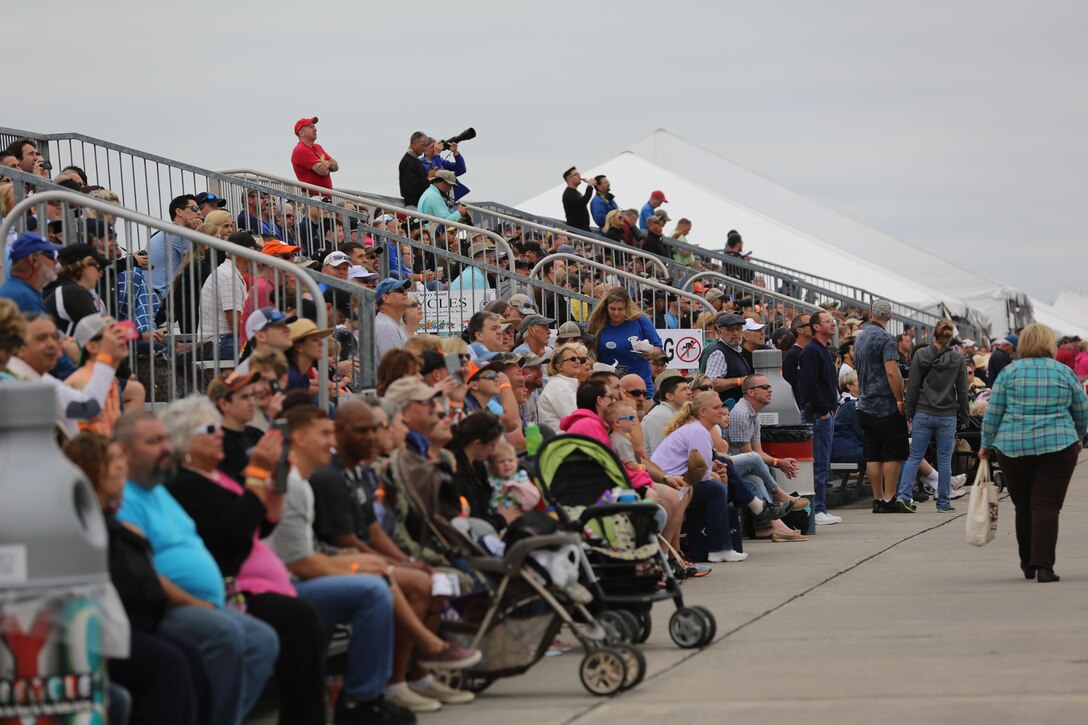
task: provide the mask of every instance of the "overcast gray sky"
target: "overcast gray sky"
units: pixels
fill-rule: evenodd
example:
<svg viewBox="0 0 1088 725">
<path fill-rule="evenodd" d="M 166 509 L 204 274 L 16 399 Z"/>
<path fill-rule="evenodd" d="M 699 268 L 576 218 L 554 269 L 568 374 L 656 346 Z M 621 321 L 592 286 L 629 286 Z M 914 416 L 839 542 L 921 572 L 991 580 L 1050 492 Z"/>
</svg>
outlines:
<svg viewBox="0 0 1088 725">
<path fill-rule="evenodd" d="M 1088 292 L 1083 206 L 1086 191 L 1088 86 L 1088 3 L 1071 1 L 989 2 L 608 2 L 333 2 L 227 1 L 174 4 L 113 0 L 85 3 L 36 0 L 4 37 L 4 56 L 39 79 L 21 78 L 11 66 L 0 124 L 46 132 L 77 131 L 206 167 L 250 166 L 288 175 L 293 123 L 300 115 L 319 115 L 319 141 L 341 164 L 336 185 L 394 192 L 397 162 L 416 128 L 442 138 L 474 125 L 480 137 L 463 145 L 473 197 L 515 203 L 552 185 L 567 165 L 599 163 L 659 126 L 838 210 L 1050 302 L 1065 287 Z"/>
</svg>

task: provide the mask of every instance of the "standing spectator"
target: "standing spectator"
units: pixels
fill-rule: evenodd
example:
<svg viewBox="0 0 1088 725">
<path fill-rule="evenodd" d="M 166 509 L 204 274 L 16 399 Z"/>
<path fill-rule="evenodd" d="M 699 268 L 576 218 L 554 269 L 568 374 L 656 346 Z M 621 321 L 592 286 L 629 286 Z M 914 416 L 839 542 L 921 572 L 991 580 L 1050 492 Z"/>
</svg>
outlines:
<svg viewBox="0 0 1088 725">
<path fill-rule="evenodd" d="M 743 395 L 742 386 L 744 378 L 751 374 L 752 370 L 744 356 L 742 344 L 745 319 L 734 312 L 726 312 L 718 315 L 716 323 L 719 338 L 711 347 L 711 351 L 706 360 L 706 373 L 723 402 L 729 400 L 738 401 Z"/>
<path fill-rule="evenodd" d="M 589 213 L 587 208 L 596 185 L 596 180 L 586 181 L 587 187 L 584 193 L 578 193 L 578 186 L 584 181 L 576 167 L 572 166 L 562 175 L 566 186 L 562 195 L 562 201 L 567 225 L 587 232 L 590 230 Z"/>
<path fill-rule="evenodd" d="M 163 299 L 170 290 L 182 267 L 182 261 L 190 250 L 190 244 L 185 238 L 162 231 L 158 231 L 150 237 L 148 245 L 152 287 Z M 185 194 L 173 198 L 168 207 L 168 213 L 173 223 L 179 227 L 194 230 L 202 223 L 199 206 L 194 195 Z"/>
<path fill-rule="evenodd" d="M 638 219 L 638 228 L 648 230 L 648 221 L 649 217 L 653 216 L 660 206 L 664 203 L 669 203 L 663 191 L 656 190 L 651 193 L 650 197 L 641 209 Z"/>
<path fill-rule="evenodd" d="M 235 360 L 238 332 L 244 330 L 241 317 L 247 295 L 247 287 L 239 269 L 239 256 L 224 253 L 222 261 L 203 283 L 200 293 L 200 314 L 197 329 L 197 339 L 201 342 L 211 342 L 217 346 L 219 360 Z M 256 250 L 257 244 L 250 232 L 240 231 L 231 235 L 228 241 L 242 248 Z"/>
<path fill-rule="evenodd" d="M 605 228 L 607 219 L 610 213 L 619 210 L 619 206 L 611 192 L 610 180 L 604 174 L 594 177 L 593 188 L 595 192 L 590 202 L 590 211 L 594 222 L 603 233 L 609 232 Z"/>
<path fill-rule="evenodd" d="M 640 310 L 623 287 L 615 287 L 608 290 L 590 315 L 587 325 L 587 333 L 595 337 L 597 360 L 610 364 L 622 365 L 631 373 L 641 376 L 645 382 L 648 394 L 653 395 L 653 382 L 649 360 L 651 355 L 661 351 L 662 342 L 651 320 Z M 633 346 L 634 342 L 643 343 L 637 351 Z"/>
<path fill-rule="evenodd" d="M 16 162 L 12 167 L 28 173 L 48 178 L 48 173 L 44 168 L 44 158 L 34 140 L 24 137 L 10 143 L 6 150 L 15 158 Z"/>
<path fill-rule="evenodd" d="M 1055 359 L 1071 369 L 1075 369 L 1075 364 L 1078 346 L 1081 341 L 1079 337 L 1073 336 L 1061 338 L 1058 343 L 1058 347 Z"/>
<path fill-rule="evenodd" d="M 743 252 L 743 240 L 740 234 L 735 230 L 729 230 L 727 238 L 725 254 L 746 264 L 751 252 Z M 724 267 L 725 274 L 749 284 L 753 282 L 755 274 L 753 270 L 749 269 L 743 264 L 734 264 L 726 263 Z"/>
<path fill-rule="evenodd" d="M 1055 582 L 1060 579 L 1054 572 L 1059 513 L 1081 449 L 1080 441 L 1088 429 L 1088 402 L 1083 388 L 1069 369 L 1055 360 L 1056 344 L 1053 332 L 1044 325 L 1030 324 L 1021 333 L 1020 359 L 1008 367 L 1007 374 L 995 380 L 984 419 L 979 457 L 985 459 L 995 452 L 1006 478 L 1006 483 L 1016 510 L 1016 532 L 1021 568 L 1026 578 L 1038 578 L 1039 582 Z"/>
<path fill-rule="evenodd" d="M 294 125 L 294 132 L 299 140 L 291 154 L 291 163 L 297 179 L 301 182 L 333 190 L 331 174 L 339 170 L 338 163 L 316 142 L 317 136 L 316 124 L 318 117 L 300 118 Z"/>
<path fill-rule="evenodd" d="M 421 196 L 428 187 L 428 181 L 431 175 L 420 160 L 428 141 L 428 135 L 419 130 L 411 134 L 409 147 L 399 164 L 398 172 L 400 193 L 405 205 L 414 208 L 418 203 Z"/>
<path fill-rule="evenodd" d="M 454 172 L 445 169 L 435 170 L 431 177 L 429 186 L 423 191 L 418 201 L 418 210 L 420 214 L 424 214 L 449 221 L 460 222 L 468 210 L 464 205 L 458 205 L 456 209 L 451 210 L 447 200 L 456 183 Z"/>
<path fill-rule="evenodd" d="M 451 143 L 445 146 L 443 142 L 433 139 L 428 139 L 428 143 L 420 160 L 428 173 L 434 170 L 446 170 L 452 172 L 456 178 L 451 195 L 455 201 L 468 194 L 470 190 L 458 179 L 468 171 L 463 155 L 459 153 L 458 142 Z M 452 154 L 452 160 L 442 158 L 440 154 L 446 147 Z"/>
<path fill-rule="evenodd" d="M 811 314 L 812 338 L 801 353 L 798 371 L 798 399 L 805 422 L 813 425 L 813 454 L 815 501 L 813 507 L 815 524 L 830 525 L 842 522 L 840 517 L 827 513 L 827 484 L 833 438 L 834 414 L 837 407 L 838 399 L 834 361 L 827 346 L 835 334 L 835 320 L 827 311 L 819 310 Z"/>
<path fill-rule="evenodd" d="M 895 510 L 906 513 L 914 510 L 909 498 L 905 500 L 896 497 L 902 464 L 909 454 L 908 433 L 906 424 L 903 383 L 899 369 L 900 357 L 896 339 L 885 328 L 891 317 L 891 305 L 887 300 L 877 299 L 872 304 L 869 324 L 864 327 L 855 342 L 854 354 L 859 386 L 859 397 L 856 406 L 857 414 L 865 435 L 865 455 L 867 462 L 867 471 L 873 490 L 873 512 L 879 513 Z M 831 317 L 829 312 L 820 312 L 820 318 Z"/>
<path fill-rule="evenodd" d="M 991 353 L 987 367 L 987 381 L 991 388 L 995 387 L 998 375 L 1013 362 L 1012 356 L 1016 350 L 1017 342 L 1016 336 L 1011 334 L 1003 338 L 994 339 L 991 343 Z"/>
<path fill-rule="evenodd" d="M 939 512 L 955 512 L 950 502 L 952 454 L 958 422 L 965 425 L 969 417 L 967 379 L 963 356 L 950 346 L 955 328 L 951 322 L 942 319 L 933 329 L 933 344 L 918 350 L 914 357 L 905 397 L 905 414 L 911 425 L 911 451 L 900 477 L 897 499 L 909 501 L 919 467 L 932 439 L 936 440 L 938 481 L 936 507 Z"/>
<path fill-rule="evenodd" d="M 783 353 L 782 364 L 782 374 L 793 390 L 795 400 L 799 401 L 797 386 L 798 368 L 800 354 L 811 339 L 810 315 L 806 313 L 800 313 L 795 316 L 791 322 L 790 329 L 794 342 L 788 350 Z"/>
<path fill-rule="evenodd" d="M 377 311 L 374 329 L 374 337 L 377 359 L 380 360 L 389 350 L 401 348 L 407 343 L 409 336 L 402 320 L 408 304 L 408 291 L 411 287 L 411 281 L 388 278 L 379 283 L 375 291 Z"/>
<path fill-rule="evenodd" d="M 240 724 L 261 693 L 275 663 L 279 642 L 275 631 L 265 623 L 227 606 L 223 577 L 214 559 L 198 535 L 193 521 L 161 483 L 173 465 L 173 449 L 165 427 L 150 413 L 135 410 L 119 419 L 115 434 L 127 457 L 129 473 L 117 519 L 138 529 L 150 544 L 155 568 L 167 596 L 168 608 L 161 622 L 162 628 L 191 637 L 201 648 L 211 687 L 211 723 Z"/>
<path fill-rule="evenodd" d="M 913 350 L 913 334 L 909 332 L 905 331 L 900 333 L 896 336 L 896 341 L 899 354 L 899 365 L 901 377 L 904 382 L 909 378 L 909 375 Z"/>
<path fill-rule="evenodd" d="M 58 252 L 64 247 L 48 242 L 37 233 L 25 232 L 17 237 L 10 247 L 10 265 L 9 276 L 0 287 L 0 297 L 11 299 L 24 314 L 30 312 L 48 312 L 43 300 L 42 290 L 57 278 L 55 263 Z"/>
<path fill-rule="evenodd" d="M 1077 377 L 1082 383 L 1088 381 L 1088 340 L 1078 343 L 1078 352 L 1075 359 L 1074 372 Z"/>
</svg>

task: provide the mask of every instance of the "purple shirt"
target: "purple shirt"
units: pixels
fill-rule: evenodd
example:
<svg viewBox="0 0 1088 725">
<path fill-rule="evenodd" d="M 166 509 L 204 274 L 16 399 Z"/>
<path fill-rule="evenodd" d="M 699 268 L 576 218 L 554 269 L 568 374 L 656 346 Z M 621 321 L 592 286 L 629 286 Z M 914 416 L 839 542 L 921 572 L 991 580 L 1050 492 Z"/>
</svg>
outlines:
<svg viewBox="0 0 1088 725">
<path fill-rule="evenodd" d="M 713 445 L 709 431 L 697 420 L 682 426 L 667 436 L 652 454 L 651 460 L 668 475 L 683 475 L 687 472 L 689 454 L 693 450 L 699 451 L 703 456 L 709 469 L 713 462 Z"/>
</svg>

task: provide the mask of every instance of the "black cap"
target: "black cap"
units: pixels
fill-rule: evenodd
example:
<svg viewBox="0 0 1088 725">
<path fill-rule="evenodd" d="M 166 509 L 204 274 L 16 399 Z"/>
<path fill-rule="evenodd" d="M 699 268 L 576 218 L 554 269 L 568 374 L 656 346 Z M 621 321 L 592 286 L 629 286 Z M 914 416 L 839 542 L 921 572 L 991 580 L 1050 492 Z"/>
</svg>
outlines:
<svg viewBox="0 0 1088 725">
<path fill-rule="evenodd" d="M 81 236 L 85 235 L 90 238 L 94 238 L 101 239 L 114 232 L 113 226 L 107 224 L 105 220 L 97 218 L 88 218 L 81 221 Z"/>
<path fill-rule="evenodd" d="M 227 239 L 228 242 L 250 249 L 257 249 L 258 247 L 256 240 L 251 232 L 242 230 L 232 233 Z"/>
<path fill-rule="evenodd" d="M 107 266 L 110 262 L 98 252 L 95 247 L 89 244 L 82 243 L 80 244 L 70 245 L 58 252 L 57 259 L 63 265 L 73 264 L 87 257 L 91 257 L 100 266 Z"/>
<path fill-rule="evenodd" d="M 215 205 L 220 208 L 226 207 L 227 203 L 226 199 L 207 192 L 201 192 L 195 196 L 196 203 L 200 206 L 210 203 Z"/>
<path fill-rule="evenodd" d="M 445 360 L 443 355 L 433 350 L 424 350 L 421 356 L 423 364 L 420 373 L 426 375 L 437 370 L 445 368 Z"/>
</svg>

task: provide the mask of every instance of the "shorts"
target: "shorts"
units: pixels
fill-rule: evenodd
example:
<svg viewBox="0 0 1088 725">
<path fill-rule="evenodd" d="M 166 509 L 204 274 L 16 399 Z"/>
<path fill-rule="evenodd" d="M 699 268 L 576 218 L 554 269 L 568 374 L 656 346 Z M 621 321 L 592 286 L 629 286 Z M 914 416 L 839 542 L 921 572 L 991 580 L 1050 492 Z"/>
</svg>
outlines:
<svg viewBox="0 0 1088 725">
<path fill-rule="evenodd" d="M 864 435 L 863 444 L 866 461 L 873 462 L 883 462 L 904 461 L 909 457 L 910 451 L 909 435 L 905 416 L 897 412 L 887 416 L 875 416 L 858 410 L 857 415 Z"/>
</svg>

